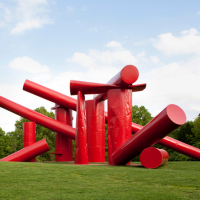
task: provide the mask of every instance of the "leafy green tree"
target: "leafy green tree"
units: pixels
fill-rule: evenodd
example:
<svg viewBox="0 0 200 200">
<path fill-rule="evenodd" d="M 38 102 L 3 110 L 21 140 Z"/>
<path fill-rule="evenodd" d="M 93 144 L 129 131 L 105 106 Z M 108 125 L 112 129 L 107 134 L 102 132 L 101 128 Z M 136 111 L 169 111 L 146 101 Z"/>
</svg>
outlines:
<svg viewBox="0 0 200 200">
<path fill-rule="evenodd" d="M 138 107 L 137 105 L 136 105 L 132 107 L 132 121 L 137 124 L 144 126 L 154 118 L 152 117 L 150 112 L 143 106 Z"/>
<path fill-rule="evenodd" d="M 12 151 L 10 145 L 10 137 L 5 134 L 5 131 L 2 130 L 2 128 L 0 128 L 0 158 L 6 157 L 8 155 L 12 153 Z"/>
<path fill-rule="evenodd" d="M 200 113 L 198 116 L 194 121 L 192 131 L 194 133 L 195 137 L 194 146 L 200 148 Z"/>
</svg>

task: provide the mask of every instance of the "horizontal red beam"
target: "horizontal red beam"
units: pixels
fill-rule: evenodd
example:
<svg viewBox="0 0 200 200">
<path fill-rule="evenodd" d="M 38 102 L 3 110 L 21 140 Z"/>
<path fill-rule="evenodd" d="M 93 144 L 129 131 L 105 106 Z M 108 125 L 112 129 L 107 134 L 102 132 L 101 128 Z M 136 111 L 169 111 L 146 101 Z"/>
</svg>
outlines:
<svg viewBox="0 0 200 200">
<path fill-rule="evenodd" d="M 85 82 L 81 81 L 71 80 L 70 83 L 70 91 L 71 95 L 75 95 L 80 91 L 84 94 L 96 94 L 107 93 L 108 90 L 113 89 L 132 89 L 133 92 L 141 91 L 145 89 L 146 88 L 146 84 L 131 85 L 127 86 L 114 85 L 108 84 L 95 83 L 89 82 Z"/>
<path fill-rule="evenodd" d="M 62 133 L 63 134 L 71 138 L 71 139 L 75 139 L 75 129 L 63 123 L 48 117 L 37 112 L 20 105 L 5 98 L 1 96 L 0 97 L 0 107 L 1 107 L 12 112 L 29 120 L 45 127 L 56 132 Z"/>
</svg>

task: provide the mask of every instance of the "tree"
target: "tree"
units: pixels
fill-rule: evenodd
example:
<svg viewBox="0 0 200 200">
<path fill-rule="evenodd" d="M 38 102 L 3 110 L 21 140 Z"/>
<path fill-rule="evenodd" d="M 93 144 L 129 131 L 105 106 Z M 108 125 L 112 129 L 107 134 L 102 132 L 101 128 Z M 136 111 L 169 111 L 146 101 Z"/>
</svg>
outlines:
<svg viewBox="0 0 200 200">
<path fill-rule="evenodd" d="M 0 128 L 0 158 L 6 157 L 8 155 L 12 153 L 12 151 L 10 145 L 10 140 L 9 136 L 8 136 L 4 133 L 6 132 L 1 129 L 3 128 Z"/>
<path fill-rule="evenodd" d="M 152 117 L 150 112 L 143 106 L 138 107 L 137 105 L 136 105 L 132 107 L 132 121 L 137 124 L 144 126 L 154 118 Z"/>
<path fill-rule="evenodd" d="M 200 147 L 200 113 L 198 116 L 194 121 L 192 131 L 194 133 L 195 137 L 194 146 L 198 147 L 199 149 Z"/>
</svg>

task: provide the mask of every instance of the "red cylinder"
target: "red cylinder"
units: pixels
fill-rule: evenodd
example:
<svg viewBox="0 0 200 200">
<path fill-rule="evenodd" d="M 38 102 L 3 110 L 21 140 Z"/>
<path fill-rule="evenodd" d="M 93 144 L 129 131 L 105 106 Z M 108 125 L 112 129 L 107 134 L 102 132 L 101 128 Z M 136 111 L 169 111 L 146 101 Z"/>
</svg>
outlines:
<svg viewBox="0 0 200 200">
<path fill-rule="evenodd" d="M 75 147 L 75 160 L 74 164 L 88 164 L 88 157 L 87 138 L 86 124 L 85 107 L 85 99 L 83 94 L 79 91 L 78 93 L 77 100 L 77 107 L 76 124 L 76 128 Z"/>
<path fill-rule="evenodd" d="M 129 139 L 131 138 L 131 133 L 132 113 L 132 90 L 126 89 L 113 89 L 108 91 L 107 95 L 108 99 L 108 144 L 109 144 L 108 148 L 108 152 L 109 164 L 115 164 L 112 160 L 112 153 L 116 150 L 124 143 Z"/>
<path fill-rule="evenodd" d="M 50 150 L 50 149 L 45 139 L 41 140 L 20 150 L 0 160 L 1 161 L 10 161 L 21 162 L 25 162 L 30 160 L 37 156 L 46 152 Z"/>
<path fill-rule="evenodd" d="M 105 125 L 104 106 L 104 101 L 100 102 L 93 100 L 87 100 L 86 103 L 86 109 L 87 133 L 88 153 L 89 162 L 105 162 Z"/>
<path fill-rule="evenodd" d="M 137 68 L 135 66 L 131 65 L 128 65 L 126 66 L 117 74 L 111 79 L 106 83 L 109 84 L 125 86 L 131 85 L 132 83 L 136 82 L 139 76 L 139 72 Z M 97 94 L 99 95 L 94 95 L 94 98 L 98 100 L 104 100 L 106 99 L 106 95 L 104 94 Z"/>
<path fill-rule="evenodd" d="M 74 99 L 70 97 L 60 93 L 48 88 L 33 82 L 28 80 L 26 80 L 24 84 L 23 89 L 24 90 L 28 92 L 43 98 L 50 101 L 59 104 L 57 105 L 62 105 L 64 107 L 74 110 L 76 110 L 76 99 Z"/>
<path fill-rule="evenodd" d="M 24 148 L 31 145 L 35 143 L 35 122 L 24 122 L 23 125 L 23 146 Z M 29 162 L 35 162 L 36 160 L 35 158 L 31 158 L 33 159 L 29 160 Z"/>
<path fill-rule="evenodd" d="M 142 152 L 142 150 L 155 144 L 164 137 L 171 132 L 186 122 L 186 117 L 184 111 L 179 107 L 175 105 L 171 104 L 170 104 L 150 122 L 139 131 L 136 133 L 113 153 L 112 158 L 115 164 L 120 165 L 126 164 L 126 163 L 130 161 Z"/>
<path fill-rule="evenodd" d="M 175 139 L 168 136 L 166 136 L 157 143 L 159 144 L 175 151 L 185 155 L 191 157 L 195 159 L 200 160 L 200 149 L 197 148 L 187 144 Z M 143 127 L 143 126 L 133 123 L 132 124 L 132 132 L 134 133 L 142 129 Z"/>
<path fill-rule="evenodd" d="M 41 114 L 34 111 L 18 104 L 11 101 L 7 99 L 0 96 L 0 107 L 1 107 L 14 113 L 27 119 L 43 126 L 49 129 L 63 134 L 71 138 L 71 139 L 75 139 L 75 129 L 65 124 L 60 122 Z"/>
<path fill-rule="evenodd" d="M 169 155 L 168 152 L 162 149 L 160 149 L 152 147 L 147 147 L 149 148 L 144 149 L 141 154 L 140 157 L 140 161 L 142 165 L 146 168 L 156 168 L 160 166 L 165 164 L 168 160 L 169 159 Z"/>
<path fill-rule="evenodd" d="M 59 162 L 72 161 L 73 161 L 73 150 L 72 139 L 58 132 L 55 132 L 55 161 Z M 70 109 L 64 108 L 61 106 L 56 105 L 55 108 L 55 118 L 56 120 L 61 122 L 70 126 L 72 126 L 72 118 L 73 120 L 72 114 L 72 110 Z"/>
</svg>

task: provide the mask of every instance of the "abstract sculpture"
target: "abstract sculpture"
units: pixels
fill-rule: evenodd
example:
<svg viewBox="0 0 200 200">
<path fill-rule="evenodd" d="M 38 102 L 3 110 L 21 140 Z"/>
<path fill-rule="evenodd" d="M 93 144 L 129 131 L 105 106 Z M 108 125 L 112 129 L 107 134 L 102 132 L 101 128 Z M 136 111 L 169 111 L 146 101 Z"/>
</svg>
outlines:
<svg viewBox="0 0 200 200">
<path fill-rule="evenodd" d="M 138 92 L 146 89 L 146 84 L 131 85 L 138 79 L 139 75 L 138 69 L 132 65 L 127 65 L 106 84 L 71 80 L 70 85 L 70 89 L 71 95 L 77 95 L 77 100 L 28 80 L 25 81 L 23 88 L 26 91 L 55 103 L 54 109 L 55 111 L 55 120 L 38 113 L 22 106 L 0 96 L 0 106 L 12 112 L 52 130 L 56 132 L 55 135 L 55 159 L 57 162 L 62 161 L 72 161 L 72 140 L 75 140 L 75 164 L 87 164 L 90 162 L 105 162 L 105 123 L 108 123 L 108 152 L 109 164 L 118 165 L 130 164 L 130 161 L 141 153 L 141 163 L 148 168 L 155 168 L 167 162 L 168 158 L 166 151 L 150 147 L 157 143 L 194 158 L 200 161 L 200 149 L 191 146 L 167 136 L 171 132 L 186 122 L 186 116 L 182 109 L 176 105 L 170 104 L 151 121 L 147 125 L 143 127 L 132 122 L 132 92 Z M 72 128 L 72 110 L 77 111 L 76 122 L 76 128 Z M 94 99 L 85 101 L 85 95 L 94 93 Z M 108 99 L 108 112 L 104 112 L 104 101 Z M 28 161 L 27 158 L 23 159 L 16 157 L 13 161 Z M 21 150 L 26 152 L 28 148 L 36 144 L 35 143 Z M 155 154 L 150 161 L 148 160 L 153 151 Z M 1 160 L 12 161 L 9 156 Z M 37 152 L 34 156 L 38 155 L 38 150 L 32 150 Z M 23 131 L 25 136 L 27 131 Z M 131 136 L 132 132 L 135 135 Z"/>
</svg>

